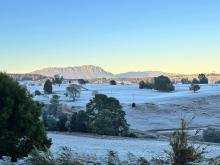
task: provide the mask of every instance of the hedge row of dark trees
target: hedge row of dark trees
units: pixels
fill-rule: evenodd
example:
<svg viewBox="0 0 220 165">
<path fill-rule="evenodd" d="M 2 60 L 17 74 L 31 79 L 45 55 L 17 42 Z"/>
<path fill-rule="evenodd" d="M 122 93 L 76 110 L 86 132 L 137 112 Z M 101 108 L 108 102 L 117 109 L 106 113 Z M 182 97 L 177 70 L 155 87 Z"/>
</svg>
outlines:
<svg viewBox="0 0 220 165">
<path fill-rule="evenodd" d="M 199 74 L 198 77 L 198 78 L 199 79 L 195 78 L 191 81 L 187 79 L 189 78 L 183 78 L 181 81 L 182 84 L 208 84 L 208 79 L 205 74 Z"/>
<path fill-rule="evenodd" d="M 58 75 L 54 75 L 54 78 L 52 79 L 52 83 L 55 84 L 61 85 L 64 79 L 63 76 Z"/>
<path fill-rule="evenodd" d="M 89 132 L 104 135 L 123 136 L 127 136 L 128 134 L 128 126 L 127 122 L 125 118 L 125 112 L 123 111 L 121 106 L 118 100 L 114 98 L 101 94 L 97 94 L 87 105 L 86 107 L 86 111 L 81 111 L 73 113 L 71 116 L 62 113 L 58 115 L 54 111 L 53 113 L 49 112 L 43 117 L 44 119 L 45 126 L 51 131 L 62 131 L 83 132 Z"/>
<path fill-rule="evenodd" d="M 47 138 L 45 128 L 40 120 L 41 110 L 41 105 L 33 100 L 31 96 L 28 92 L 26 88 L 20 86 L 17 81 L 16 81 L 11 78 L 6 74 L 0 72 L 0 160 L 2 156 L 10 156 L 13 162 L 17 160 L 17 158 L 23 157 L 28 155 L 34 146 L 40 150 L 44 150 L 46 146 L 48 149 L 51 144 L 51 140 Z"/>
<path fill-rule="evenodd" d="M 169 77 L 161 75 L 161 76 L 156 77 L 154 78 L 154 82 L 152 83 L 141 81 L 139 84 L 139 88 L 142 89 L 154 89 L 160 91 L 167 92 L 174 91 L 175 89 L 174 85 L 173 84 L 169 78 Z"/>
</svg>

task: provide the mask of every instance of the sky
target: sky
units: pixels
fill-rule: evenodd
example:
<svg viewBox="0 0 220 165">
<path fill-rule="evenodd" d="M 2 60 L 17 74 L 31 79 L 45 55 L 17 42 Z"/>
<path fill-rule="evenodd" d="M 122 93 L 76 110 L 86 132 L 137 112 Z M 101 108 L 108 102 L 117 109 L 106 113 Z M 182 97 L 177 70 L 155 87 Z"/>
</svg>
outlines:
<svg viewBox="0 0 220 165">
<path fill-rule="evenodd" d="M 0 71 L 4 71 L 12 73 L 24 73 L 47 67 L 62 67 L 86 65 L 94 65 L 103 67 L 106 70 L 114 73 L 118 73 L 130 71 L 146 71 L 150 70 L 179 73 L 208 73 L 213 72 L 220 73 L 220 0 L 18 0 L 0 0 Z"/>
</svg>

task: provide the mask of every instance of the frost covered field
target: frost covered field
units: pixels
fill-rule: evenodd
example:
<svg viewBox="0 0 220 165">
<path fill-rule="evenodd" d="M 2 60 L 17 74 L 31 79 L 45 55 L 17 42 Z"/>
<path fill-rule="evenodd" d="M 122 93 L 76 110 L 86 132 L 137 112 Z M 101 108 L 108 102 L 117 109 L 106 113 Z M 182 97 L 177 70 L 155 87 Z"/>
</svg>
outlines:
<svg viewBox="0 0 220 165">
<path fill-rule="evenodd" d="M 154 140 L 146 139 L 148 140 L 140 139 L 117 137 L 96 136 L 76 135 L 78 134 L 72 135 L 66 135 L 50 133 L 49 132 L 48 136 L 53 139 L 53 144 L 51 148 L 51 151 L 56 154 L 62 146 L 70 147 L 72 151 L 77 153 L 81 155 L 93 155 L 97 156 L 97 158 L 105 156 L 110 149 L 117 152 L 121 160 L 126 160 L 129 152 L 138 157 L 144 156 L 148 160 L 152 159 L 152 157 L 159 158 L 167 156 L 164 151 L 169 149 L 169 141 Z M 209 145 L 206 150 L 209 154 L 206 154 L 206 158 L 212 158 L 218 156 L 220 152 L 220 145 Z"/>
<path fill-rule="evenodd" d="M 92 93 L 95 89 L 99 93 L 106 94 L 109 96 L 116 97 L 121 103 L 126 114 L 127 121 L 130 125 L 130 128 L 142 131 L 154 131 L 154 132 L 178 128 L 180 123 L 180 119 L 184 117 L 188 120 L 195 117 L 191 123 L 190 127 L 206 127 L 210 125 L 220 126 L 220 85 L 201 85 L 201 90 L 195 93 L 189 90 L 189 85 L 175 84 L 175 91 L 170 93 L 165 93 L 152 90 L 143 89 L 139 89 L 137 84 L 123 85 L 117 84 L 119 85 L 114 86 L 107 84 L 88 84 L 83 86 L 89 90 L 85 91 L 82 91 L 80 97 L 76 102 L 72 102 L 71 99 L 63 95 L 68 84 L 64 84 L 59 87 L 58 85 L 53 86 L 53 92 L 60 96 L 60 102 L 70 108 L 73 106 L 79 109 L 85 109 L 86 105 L 92 97 Z M 98 156 L 102 156 L 106 154 L 108 150 L 113 150 L 118 152 L 120 157 L 123 158 L 130 152 L 138 156 L 143 156 L 149 159 L 155 156 L 161 156 L 165 153 L 163 151 L 168 148 L 168 141 L 141 139 L 134 139 L 114 137 L 84 135 L 80 134 L 66 135 L 51 133 L 47 134 L 53 140 L 53 144 L 51 148 L 52 152 L 57 152 L 61 146 L 66 146 L 71 148 L 75 152 L 82 154 L 95 154 Z M 216 144 L 211 144 L 207 149 L 209 152 L 207 157 L 217 156 L 220 151 L 220 146 Z M 26 82 L 25 83 L 32 94 L 36 90 L 40 90 L 43 94 L 43 86 L 34 83 Z M 37 96 L 33 99 L 47 103 L 48 103 L 51 97 L 52 96 Z M 137 103 L 137 108 L 131 108 L 131 104 L 133 102 Z"/>
<path fill-rule="evenodd" d="M 53 93 L 60 95 L 60 102 L 67 105 L 70 109 L 73 105 L 77 109 L 85 109 L 86 105 L 92 97 L 92 91 L 96 90 L 99 93 L 105 94 L 109 96 L 116 97 L 121 103 L 126 114 L 127 121 L 132 129 L 136 129 L 144 131 L 149 130 L 171 129 L 179 127 L 179 123 L 181 118 L 185 118 L 189 120 L 194 117 L 195 117 L 191 124 L 192 127 L 205 127 L 209 125 L 213 125 L 220 126 L 220 85 L 201 85 L 201 90 L 195 93 L 189 90 L 189 85 L 177 84 L 175 86 L 176 91 L 169 93 L 160 92 L 146 89 L 139 89 L 137 84 L 123 85 L 117 84 L 119 85 L 114 86 L 107 84 L 88 84 L 84 86 L 89 91 L 82 91 L 80 98 L 76 102 L 72 102 L 70 98 L 64 95 L 66 87 L 69 85 L 65 84 L 60 86 L 57 85 L 53 86 Z M 36 90 L 43 92 L 43 86 L 36 85 L 28 85 L 28 88 L 32 94 Z M 49 102 L 51 96 L 37 96 L 33 99 L 40 101 Z M 132 110 L 131 106 L 132 101 L 136 103 L 137 107 Z"/>
</svg>

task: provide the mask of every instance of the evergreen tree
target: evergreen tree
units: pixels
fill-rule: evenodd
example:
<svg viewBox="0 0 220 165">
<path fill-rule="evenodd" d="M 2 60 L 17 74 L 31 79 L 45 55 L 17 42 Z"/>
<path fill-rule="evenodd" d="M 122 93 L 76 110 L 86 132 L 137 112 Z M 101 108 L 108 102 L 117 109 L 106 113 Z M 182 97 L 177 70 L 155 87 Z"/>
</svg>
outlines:
<svg viewBox="0 0 220 165">
<path fill-rule="evenodd" d="M 127 135 L 128 131 L 128 126 L 127 122 L 125 118 L 125 112 L 123 111 L 121 106 L 118 100 L 114 98 L 101 94 L 97 94 L 87 105 L 86 110 L 89 120 L 89 128 L 90 128 L 92 132 L 99 134 L 112 135 L 116 136 L 120 135 L 124 136 Z"/>
<path fill-rule="evenodd" d="M 63 114 L 60 114 L 59 117 L 59 119 L 57 123 L 57 130 L 63 132 L 67 131 L 67 125 L 66 127 L 67 119 L 68 121 L 67 115 Z"/>
<path fill-rule="evenodd" d="M 49 79 L 47 80 L 46 81 L 44 85 L 44 92 L 47 94 L 52 94 L 52 83 Z"/>
<path fill-rule="evenodd" d="M 144 81 L 140 81 L 139 84 L 139 89 L 144 89 L 145 87 L 145 82 Z"/>
<path fill-rule="evenodd" d="M 27 156 L 33 148 L 34 146 L 42 151 L 46 147 L 50 147 L 52 141 L 47 138 L 45 129 L 42 123 L 39 118 L 41 114 L 41 105 L 38 103 L 32 100 L 32 98 L 26 89 L 22 87 L 15 81 L 7 75 L 3 73 L 0 73 L 0 158 L 3 156 L 10 156 L 12 159 L 12 161 L 16 161 L 19 157 Z"/>
<path fill-rule="evenodd" d="M 111 80 L 110 83 L 110 85 L 117 85 L 116 81 L 115 80 Z"/>
<path fill-rule="evenodd" d="M 174 91 L 175 89 L 170 79 L 168 78 L 170 77 L 162 76 L 164 75 L 157 77 L 154 78 L 154 86 L 153 86 L 155 90 L 164 91 L 162 92 L 167 92 Z"/>
<path fill-rule="evenodd" d="M 79 111 L 77 114 L 76 112 L 71 116 L 70 123 L 70 130 L 74 132 L 74 131 L 83 132 L 87 132 L 88 130 L 88 116 L 86 112 L 84 111 Z"/>
<path fill-rule="evenodd" d="M 195 78 L 192 80 L 192 84 L 199 84 L 201 82 Z"/>
<path fill-rule="evenodd" d="M 198 77 L 200 85 L 201 84 L 208 84 L 208 79 L 205 74 L 199 74 Z"/>
</svg>

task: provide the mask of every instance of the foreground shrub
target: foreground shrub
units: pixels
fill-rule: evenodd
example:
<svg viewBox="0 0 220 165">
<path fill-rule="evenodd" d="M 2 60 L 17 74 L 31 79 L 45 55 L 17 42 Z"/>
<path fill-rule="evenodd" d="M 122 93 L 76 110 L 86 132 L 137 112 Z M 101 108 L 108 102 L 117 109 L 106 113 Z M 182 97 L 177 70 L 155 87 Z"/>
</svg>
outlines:
<svg viewBox="0 0 220 165">
<path fill-rule="evenodd" d="M 171 152 L 168 152 L 172 163 L 174 165 L 186 165 L 193 162 L 201 160 L 204 157 L 202 156 L 204 153 L 204 149 L 200 149 L 198 146 L 197 148 L 188 142 L 187 137 L 188 136 L 187 131 L 187 125 L 185 121 L 183 119 L 181 123 L 181 128 L 173 133 L 173 136 L 170 142 L 171 150 Z"/>
<path fill-rule="evenodd" d="M 209 142 L 220 143 L 220 129 L 211 127 L 207 128 L 207 129 L 203 131 L 203 137 L 204 141 Z"/>
<path fill-rule="evenodd" d="M 11 160 L 16 162 L 17 158 L 27 156 L 35 145 L 38 149 L 44 149 L 46 145 L 46 147 L 50 147 L 51 141 L 47 138 L 45 129 L 42 123 L 39 119 L 41 115 L 41 105 L 37 102 L 34 101 L 26 89 L 22 87 L 15 81 L 6 74 L 0 73 L 0 133 L 0 160 L 2 156 L 9 156 L 13 159 Z"/>
</svg>

